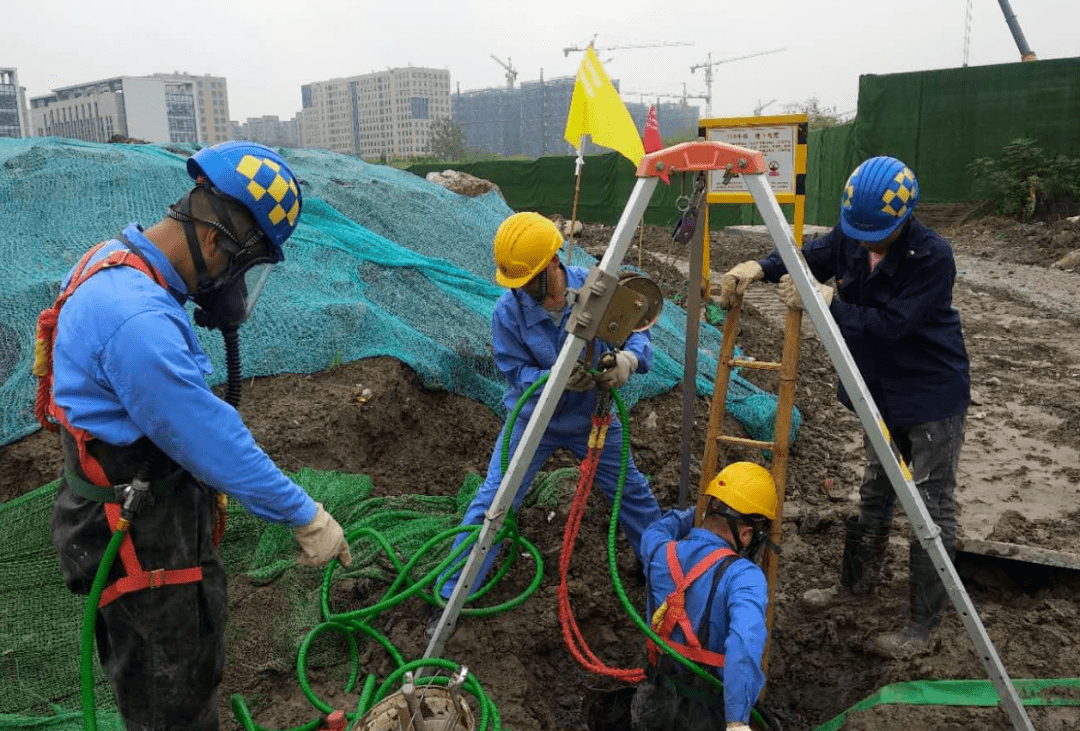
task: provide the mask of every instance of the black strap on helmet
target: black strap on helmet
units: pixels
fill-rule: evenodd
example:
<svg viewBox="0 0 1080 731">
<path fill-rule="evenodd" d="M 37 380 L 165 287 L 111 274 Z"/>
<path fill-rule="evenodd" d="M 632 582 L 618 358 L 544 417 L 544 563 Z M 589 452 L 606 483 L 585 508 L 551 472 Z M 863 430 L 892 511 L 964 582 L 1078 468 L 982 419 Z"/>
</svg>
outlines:
<svg viewBox="0 0 1080 731">
<path fill-rule="evenodd" d="M 219 190 L 204 178 L 199 178 L 195 187 L 188 191 L 181 200 L 169 207 L 166 215 L 182 224 L 198 279 L 197 292 L 206 292 L 231 283 L 255 265 L 275 263 L 277 259 L 268 252 L 263 256 L 258 253 L 256 245 L 265 239 L 265 235 L 257 226 L 252 228 L 242 240 L 233 227 L 228 207 L 230 201 L 240 205 L 237 201 Z M 195 231 L 196 222 L 212 227 L 220 233 L 219 244 L 229 256 L 230 265 L 225 275 L 216 281 L 210 277 Z M 208 196 L 215 213 L 217 221 L 208 221 L 192 216 L 192 196 L 196 190 L 201 190 Z"/>
<path fill-rule="evenodd" d="M 706 510 L 706 515 L 718 515 L 724 519 L 730 531 L 736 552 L 743 556 L 756 561 L 762 548 L 767 547 L 777 555 L 781 554 L 781 548 L 771 541 L 770 534 L 772 521 L 762 515 L 756 514 L 743 514 L 716 498 L 710 497 Z M 748 545 L 744 546 L 739 535 L 739 528 L 742 523 L 749 524 L 752 528 L 752 536 Z"/>
</svg>

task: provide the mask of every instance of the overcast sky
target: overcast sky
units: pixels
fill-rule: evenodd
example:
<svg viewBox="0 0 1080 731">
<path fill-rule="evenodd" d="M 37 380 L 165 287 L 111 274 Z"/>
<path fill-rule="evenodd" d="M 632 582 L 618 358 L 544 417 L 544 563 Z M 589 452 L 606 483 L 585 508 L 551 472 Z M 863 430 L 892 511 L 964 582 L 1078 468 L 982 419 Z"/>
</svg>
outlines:
<svg viewBox="0 0 1080 731">
<path fill-rule="evenodd" d="M 962 66 L 968 0 L 723 0 L 678 4 L 660 0 L 383 0 L 379 2 L 334 0 L 216 0 L 211 3 L 164 3 L 157 0 L 20 0 L 6 3 L 0 19 L 0 66 L 15 66 L 29 97 L 47 94 L 53 88 L 118 76 L 178 71 L 227 77 L 231 119 L 273 114 L 288 120 L 301 108 L 301 84 L 408 65 L 449 69 L 452 92 L 506 85 L 505 71 L 490 55 L 513 64 L 519 82 L 576 74 L 580 52 L 563 53 L 564 47 L 584 47 L 596 33 L 596 48 L 611 78 L 619 80 L 625 100 L 640 101 L 639 93 L 681 94 L 685 83 L 690 94 L 706 94 L 703 68 L 691 73 L 692 65 L 783 48 L 787 50 L 713 66 L 712 113 L 716 117 L 750 115 L 757 104 L 776 100 L 764 113 L 781 113 L 784 105 L 814 97 L 840 113 L 855 111 L 859 76 Z M 1041 60 L 1080 56 L 1080 0 L 1010 0 L 1029 45 Z M 997 0 L 972 0 L 969 66 L 1016 62 L 1020 57 Z M 605 51 L 609 47 L 663 43 L 693 44 Z"/>
</svg>

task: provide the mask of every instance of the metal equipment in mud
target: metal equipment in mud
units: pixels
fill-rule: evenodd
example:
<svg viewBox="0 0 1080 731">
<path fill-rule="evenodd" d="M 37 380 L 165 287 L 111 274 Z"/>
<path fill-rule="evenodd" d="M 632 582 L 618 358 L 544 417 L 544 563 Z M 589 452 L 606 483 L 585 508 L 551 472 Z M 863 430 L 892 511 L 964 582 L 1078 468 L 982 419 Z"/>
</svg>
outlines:
<svg viewBox="0 0 1080 731">
<path fill-rule="evenodd" d="M 929 555 L 976 648 L 990 679 L 1014 728 L 1033 731 L 1033 726 L 1010 679 L 940 539 L 940 529 L 934 524 L 906 466 L 894 444 L 847 346 L 815 286 L 811 274 L 766 177 L 767 170 L 762 153 L 726 143 L 699 141 L 680 144 L 644 156 L 639 163 L 636 183 L 604 255 L 580 291 L 566 327 L 571 336 L 566 339 L 484 521 L 468 559 L 425 652 L 425 658 L 439 657 L 490 548 L 511 507 L 519 486 L 581 352 L 588 342 L 613 326 L 609 321 L 601 328 L 607 306 L 613 297 L 617 271 L 659 179 L 668 182 L 672 173 L 716 171 L 741 176 L 794 283 L 806 311 L 810 317 L 863 426 L 911 522 L 917 538 Z M 688 309 L 696 304 L 690 297 Z"/>
<path fill-rule="evenodd" d="M 467 667 L 461 666 L 449 679 L 445 686 L 432 684 L 418 684 L 412 673 L 406 673 L 400 690 L 388 696 L 373 706 L 353 727 L 357 731 L 475 731 L 476 720 L 463 691 L 463 686 L 468 673 Z"/>
</svg>

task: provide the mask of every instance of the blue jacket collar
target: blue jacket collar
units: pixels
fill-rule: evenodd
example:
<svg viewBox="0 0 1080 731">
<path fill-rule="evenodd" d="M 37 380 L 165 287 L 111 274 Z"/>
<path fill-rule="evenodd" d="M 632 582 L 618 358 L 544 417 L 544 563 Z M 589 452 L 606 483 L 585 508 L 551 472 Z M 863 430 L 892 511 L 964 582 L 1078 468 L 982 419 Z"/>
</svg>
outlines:
<svg viewBox="0 0 1080 731">
<path fill-rule="evenodd" d="M 136 245 L 149 261 L 163 276 L 170 292 L 182 303 L 188 298 L 189 294 L 186 284 L 175 268 L 162 251 L 144 235 L 142 226 L 137 223 L 130 223 L 123 231 L 123 236 Z"/>
</svg>

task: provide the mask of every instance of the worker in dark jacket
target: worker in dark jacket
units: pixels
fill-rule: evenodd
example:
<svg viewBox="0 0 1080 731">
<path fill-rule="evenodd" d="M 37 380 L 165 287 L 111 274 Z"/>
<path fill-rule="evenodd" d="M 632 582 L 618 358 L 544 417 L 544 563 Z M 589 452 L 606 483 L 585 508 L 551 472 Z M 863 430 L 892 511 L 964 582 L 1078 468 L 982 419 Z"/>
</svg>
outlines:
<svg viewBox="0 0 1080 731">
<path fill-rule="evenodd" d="M 749 731 L 750 712 L 765 683 L 761 660 L 766 642 L 766 609 L 768 594 L 764 573 L 754 561 L 766 543 L 777 512 L 776 486 L 769 472 L 755 463 L 738 462 L 728 465 L 709 484 L 696 522 L 694 509 L 671 511 L 651 526 L 642 539 L 648 590 L 648 613 L 653 631 L 679 654 L 704 666 L 722 681 L 723 691 L 685 668 L 650 640 L 648 644 L 647 680 L 638 687 L 631 705 L 632 731 L 702 731 L 722 728 Z"/>
<path fill-rule="evenodd" d="M 225 654 L 226 574 L 215 544 L 220 538 L 222 495 L 232 496 L 257 517 L 292 528 L 305 564 L 321 567 L 336 558 L 347 566 L 352 560 L 341 526 L 259 448 L 234 406 L 212 393 L 204 377 L 212 371 L 184 305 L 189 299 L 197 303 L 196 319 L 233 331 L 253 305 L 244 277 L 283 259 L 282 243 L 296 230 L 302 197 L 296 177 L 278 153 L 255 143 L 231 142 L 202 149 L 186 162 L 195 184 L 162 219 L 147 229 L 132 223 L 120 235 L 91 249 L 63 281 L 59 298 L 40 316 L 34 373 L 40 378 L 36 414 L 46 428 L 60 431 L 65 463 L 54 506 L 51 533 L 66 584 L 75 593 L 88 594 L 113 533 L 127 530 L 100 600 L 95 630 L 99 654 L 110 678 L 124 724 L 129 731 L 211 731 L 218 728 L 218 694 Z"/>
<path fill-rule="evenodd" d="M 951 304 L 956 270 L 950 243 L 911 217 L 920 195 L 917 180 L 905 163 L 891 157 L 874 157 L 861 164 L 849 177 L 842 194 L 840 224 L 828 234 L 803 247 L 804 258 L 893 439 L 913 474 L 913 479 L 951 557 L 954 553 L 957 528 L 954 503 L 956 475 L 970 397 L 969 367 L 959 314 Z M 823 607 L 836 599 L 868 594 L 880 579 L 895 507 L 895 492 L 867 437 L 864 443 L 868 461 L 861 488 L 861 515 L 849 519 L 839 585 L 803 596 L 810 607 Z M 875 638 L 875 646 L 886 655 L 906 655 L 926 648 L 930 630 L 939 623 L 947 594 L 927 553 L 913 537 L 910 544 L 910 621 L 902 631 Z M 801 307 L 800 297 L 777 252 L 764 260 L 740 263 L 721 278 L 721 307 L 727 307 L 755 280 L 779 281 L 782 300 L 790 306 Z M 841 387 L 840 398 L 851 409 L 851 401 Z M 824 283 L 835 277 L 836 289 Z"/>
</svg>

